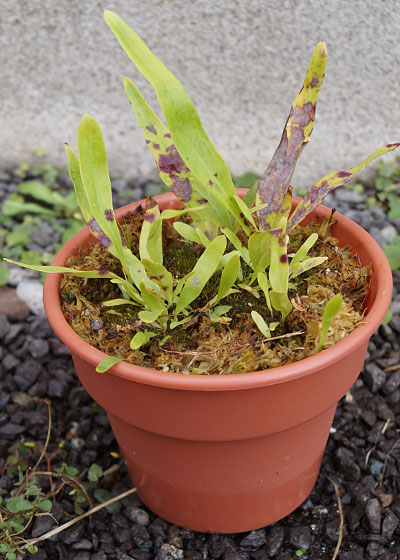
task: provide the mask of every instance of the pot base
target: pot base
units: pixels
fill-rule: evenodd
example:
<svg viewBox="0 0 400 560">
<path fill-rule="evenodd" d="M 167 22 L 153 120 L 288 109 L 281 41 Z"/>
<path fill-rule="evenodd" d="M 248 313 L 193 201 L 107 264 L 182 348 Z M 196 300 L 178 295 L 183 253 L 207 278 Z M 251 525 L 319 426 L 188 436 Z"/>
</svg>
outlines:
<svg viewBox="0 0 400 560">
<path fill-rule="evenodd" d="M 117 442 L 126 442 L 120 446 L 132 483 L 137 487 L 139 498 L 156 514 L 176 525 L 202 532 L 235 533 L 257 529 L 280 520 L 299 506 L 311 492 L 315 484 L 335 411 L 336 405 L 320 415 L 298 426 L 280 433 L 247 440 L 220 442 L 194 441 L 171 438 L 147 432 L 128 424 L 114 415 L 108 414 Z"/>
</svg>

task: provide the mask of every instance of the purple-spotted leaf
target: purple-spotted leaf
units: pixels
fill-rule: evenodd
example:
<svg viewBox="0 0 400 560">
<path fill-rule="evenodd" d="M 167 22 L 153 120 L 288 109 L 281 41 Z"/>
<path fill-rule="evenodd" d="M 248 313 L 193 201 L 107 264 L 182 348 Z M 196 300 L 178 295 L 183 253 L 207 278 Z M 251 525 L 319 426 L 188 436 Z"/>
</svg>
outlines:
<svg viewBox="0 0 400 560">
<path fill-rule="evenodd" d="M 311 212 L 318 207 L 326 196 L 334 189 L 350 181 L 360 173 L 371 162 L 382 155 L 395 149 L 400 146 L 400 143 L 394 143 L 383 146 L 371 155 L 355 166 L 345 171 L 338 171 L 327 174 L 313 185 L 300 202 L 289 219 L 288 226 L 288 231 L 290 231 L 299 223 Z"/>
<path fill-rule="evenodd" d="M 174 75 L 152 52 L 140 37 L 114 12 L 106 10 L 104 14 L 105 20 L 136 67 L 154 88 L 172 138 L 174 147 L 184 163 L 198 181 L 197 187 L 201 196 L 207 199 L 211 206 L 220 226 L 232 227 L 228 212 L 228 208 L 244 229 L 248 231 L 245 219 L 251 222 L 252 218 L 248 208 L 241 209 L 232 179 L 227 165 L 205 132 L 199 116 L 191 100 L 184 87 Z"/>
<path fill-rule="evenodd" d="M 271 228 L 270 217 L 277 213 L 281 206 L 293 175 L 298 158 L 309 141 L 314 126 L 316 104 L 325 73 L 326 61 L 326 48 L 324 42 L 319 42 L 312 56 L 305 78 L 303 86 L 293 104 L 284 128 L 280 143 L 271 161 L 258 184 L 257 203 L 267 203 L 265 207 L 258 212 L 260 226 L 264 229 Z"/>
<path fill-rule="evenodd" d="M 141 314 L 149 312 L 153 313 L 155 317 L 150 321 L 145 322 L 151 322 L 157 319 L 166 309 L 165 303 L 157 293 L 142 282 L 140 288 L 142 297 L 146 307 L 146 311 L 139 312 L 139 317 L 143 319 Z"/>
<path fill-rule="evenodd" d="M 172 301 L 173 279 L 172 275 L 162 264 L 146 259 L 142 259 L 142 263 L 145 268 L 148 278 L 158 286 L 160 291 L 160 295 L 167 300 L 168 304 L 171 305 Z"/>
<path fill-rule="evenodd" d="M 190 170 L 185 164 L 173 143 L 170 131 L 149 106 L 137 88 L 129 79 L 125 78 L 124 83 L 125 90 L 128 97 L 137 120 L 142 130 L 145 137 L 146 143 L 153 155 L 159 171 L 160 177 L 167 186 L 174 192 L 178 199 L 186 204 L 193 200 L 193 189 L 191 183 L 193 179 L 190 174 Z"/>
<path fill-rule="evenodd" d="M 160 217 L 160 210 L 155 200 L 149 197 L 146 201 L 146 210 L 141 230 L 139 242 L 139 251 L 141 259 L 146 258 L 162 264 L 163 257 L 161 232 L 162 228 L 162 221 L 157 219 Z"/>
</svg>

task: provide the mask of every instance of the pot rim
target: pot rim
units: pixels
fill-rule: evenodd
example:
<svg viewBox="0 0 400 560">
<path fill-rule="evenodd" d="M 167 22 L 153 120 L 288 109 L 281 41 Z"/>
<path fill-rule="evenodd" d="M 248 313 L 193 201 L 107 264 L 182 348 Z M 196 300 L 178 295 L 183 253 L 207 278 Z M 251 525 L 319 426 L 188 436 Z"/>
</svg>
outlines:
<svg viewBox="0 0 400 560">
<path fill-rule="evenodd" d="M 237 374 L 200 376 L 178 373 L 165 372 L 124 362 L 118 363 L 105 373 L 100 375 L 115 375 L 139 383 L 177 390 L 204 391 L 217 391 L 249 389 L 291 381 L 312 373 L 322 368 L 334 364 L 361 344 L 367 341 L 381 323 L 390 304 L 393 284 L 390 266 L 380 246 L 362 227 L 337 211 L 335 215 L 341 227 L 354 230 L 361 244 L 368 246 L 376 278 L 376 296 L 365 316 L 365 323 L 361 324 L 341 341 L 317 354 L 293 363 L 265 370 Z M 86 360 L 95 367 L 105 358 L 106 354 L 84 341 L 72 328 L 64 317 L 60 303 L 59 288 L 61 273 L 47 273 L 44 285 L 44 305 L 48 319 L 57 336 L 65 343 L 72 353 Z M 87 225 L 66 243 L 53 259 L 52 266 L 64 266 L 66 260 L 91 233 Z M 142 200 L 122 207 L 115 212 L 117 219 L 146 201 Z M 168 192 L 154 198 L 171 206 L 176 199 L 173 193 Z M 316 209 L 320 215 L 325 216 L 331 213 L 331 208 L 321 205 Z M 237 189 L 239 194 L 244 194 L 248 189 Z"/>
</svg>

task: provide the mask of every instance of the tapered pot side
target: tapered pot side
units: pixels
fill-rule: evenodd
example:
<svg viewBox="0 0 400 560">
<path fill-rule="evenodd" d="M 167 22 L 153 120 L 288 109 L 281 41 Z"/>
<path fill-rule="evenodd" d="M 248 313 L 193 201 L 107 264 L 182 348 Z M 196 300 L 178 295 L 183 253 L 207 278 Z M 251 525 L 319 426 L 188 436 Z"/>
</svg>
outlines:
<svg viewBox="0 0 400 560">
<path fill-rule="evenodd" d="M 372 264 L 373 274 L 366 306 L 365 322 L 339 343 L 316 355 L 298 362 L 264 371 L 222 376 L 195 376 L 162 372 L 121 362 L 104 374 L 96 373 L 95 367 L 106 355 L 81 339 L 68 324 L 62 313 L 59 290 L 60 274 L 48 274 L 44 286 L 44 302 L 49 321 L 57 335 L 70 349 L 79 378 L 89 393 L 107 412 L 132 481 L 144 503 L 157 514 L 176 524 L 200 531 L 232 533 L 255 529 L 279 520 L 300 505 L 311 491 L 316 481 L 337 403 L 353 384 L 362 368 L 369 339 L 381 322 L 390 304 L 392 291 L 392 276 L 386 257 L 372 237 L 354 222 L 336 212 L 337 223 L 331 229 L 342 245 L 351 245 L 363 265 Z M 63 266 L 68 257 L 93 240 L 87 227 L 71 239 L 55 257 L 53 265 Z M 176 207 L 177 202 L 172 192 L 155 197 L 161 209 Z M 306 221 L 329 215 L 330 209 L 321 205 Z M 116 214 L 119 218 L 145 201 L 141 201 L 119 209 Z"/>
</svg>

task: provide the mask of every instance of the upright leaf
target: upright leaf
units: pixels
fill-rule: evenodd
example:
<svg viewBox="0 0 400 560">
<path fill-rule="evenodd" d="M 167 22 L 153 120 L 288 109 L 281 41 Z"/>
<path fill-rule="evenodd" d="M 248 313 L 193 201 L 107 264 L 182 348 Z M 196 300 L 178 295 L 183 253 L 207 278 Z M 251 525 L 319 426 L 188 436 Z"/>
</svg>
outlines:
<svg viewBox="0 0 400 560">
<path fill-rule="evenodd" d="M 154 199 L 148 198 L 146 201 L 146 210 L 141 230 L 139 241 L 139 251 L 141 259 L 145 258 L 161 264 L 163 259 L 162 248 L 162 236 L 161 238 L 162 221 L 157 219 L 160 217 L 160 211 L 156 201 Z"/>
<path fill-rule="evenodd" d="M 318 239 L 318 233 L 312 233 L 305 241 L 300 247 L 297 251 L 295 255 L 292 259 L 290 263 L 290 269 L 292 270 L 293 266 L 304 259 L 307 255 L 308 251 L 311 249 Z"/>
<path fill-rule="evenodd" d="M 325 73 L 326 61 L 326 48 L 324 43 L 320 41 L 313 54 L 304 81 L 303 87 L 293 103 L 289 116 L 285 125 L 280 143 L 270 163 L 258 184 L 258 200 L 268 205 L 259 211 L 259 223 L 265 229 L 271 226 L 267 217 L 276 214 L 281 206 L 293 175 L 298 158 L 309 141 L 313 128 L 315 117 L 316 104 Z"/>
<path fill-rule="evenodd" d="M 214 239 L 204 251 L 186 280 L 178 299 L 175 310 L 175 314 L 178 314 L 197 298 L 200 294 L 208 281 L 215 271 L 226 248 L 226 236 L 220 235 Z"/>
<path fill-rule="evenodd" d="M 104 16 L 107 23 L 119 41 L 122 47 L 142 74 L 151 84 L 155 90 L 175 147 L 182 159 L 198 180 L 199 184 L 207 188 L 207 198 L 215 211 L 219 214 L 221 221 L 220 225 L 230 227 L 231 223 L 228 216 L 228 208 L 246 230 L 247 228 L 242 215 L 251 222 L 251 215 L 247 208 L 241 211 L 240 206 L 228 167 L 222 157 L 208 137 L 203 127 L 199 116 L 189 96 L 183 86 L 179 81 L 151 51 L 141 38 L 114 12 L 106 10 Z"/>
<path fill-rule="evenodd" d="M 107 250 L 119 259 L 124 269 L 126 269 L 122 241 L 113 211 L 111 185 L 108 171 L 106 154 L 102 132 L 96 120 L 87 113 L 81 120 L 78 130 L 78 148 L 80 164 L 80 173 L 82 182 L 93 218 L 89 224 L 92 231 L 98 232 L 97 238 Z"/>
<path fill-rule="evenodd" d="M 322 323 L 321 334 L 317 350 L 320 351 L 322 348 L 324 343 L 330 326 L 332 324 L 333 320 L 340 310 L 342 305 L 343 300 L 342 295 L 339 293 L 334 296 L 326 303 L 323 314 Z"/>
<path fill-rule="evenodd" d="M 75 195 L 85 221 L 89 226 L 93 217 L 83 184 L 80 171 L 80 165 L 78 159 L 69 145 L 70 144 L 65 143 L 65 148 L 67 156 L 69 174 L 72 181 L 74 185 Z"/>
<path fill-rule="evenodd" d="M 217 303 L 229 294 L 231 289 L 235 282 L 239 273 L 240 269 L 240 258 L 238 254 L 233 254 L 224 267 L 222 271 L 220 282 L 216 298 L 215 303 Z"/>
<path fill-rule="evenodd" d="M 193 191 L 191 183 L 192 179 L 189 168 L 185 164 L 176 148 L 172 143 L 171 134 L 169 130 L 149 106 L 144 99 L 136 86 L 129 80 L 125 77 L 124 82 L 125 90 L 139 124 L 141 127 L 145 137 L 146 143 L 151 151 L 156 162 L 160 177 L 169 188 L 174 192 L 178 199 L 187 204 L 193 197 Z"/>
</svg>

